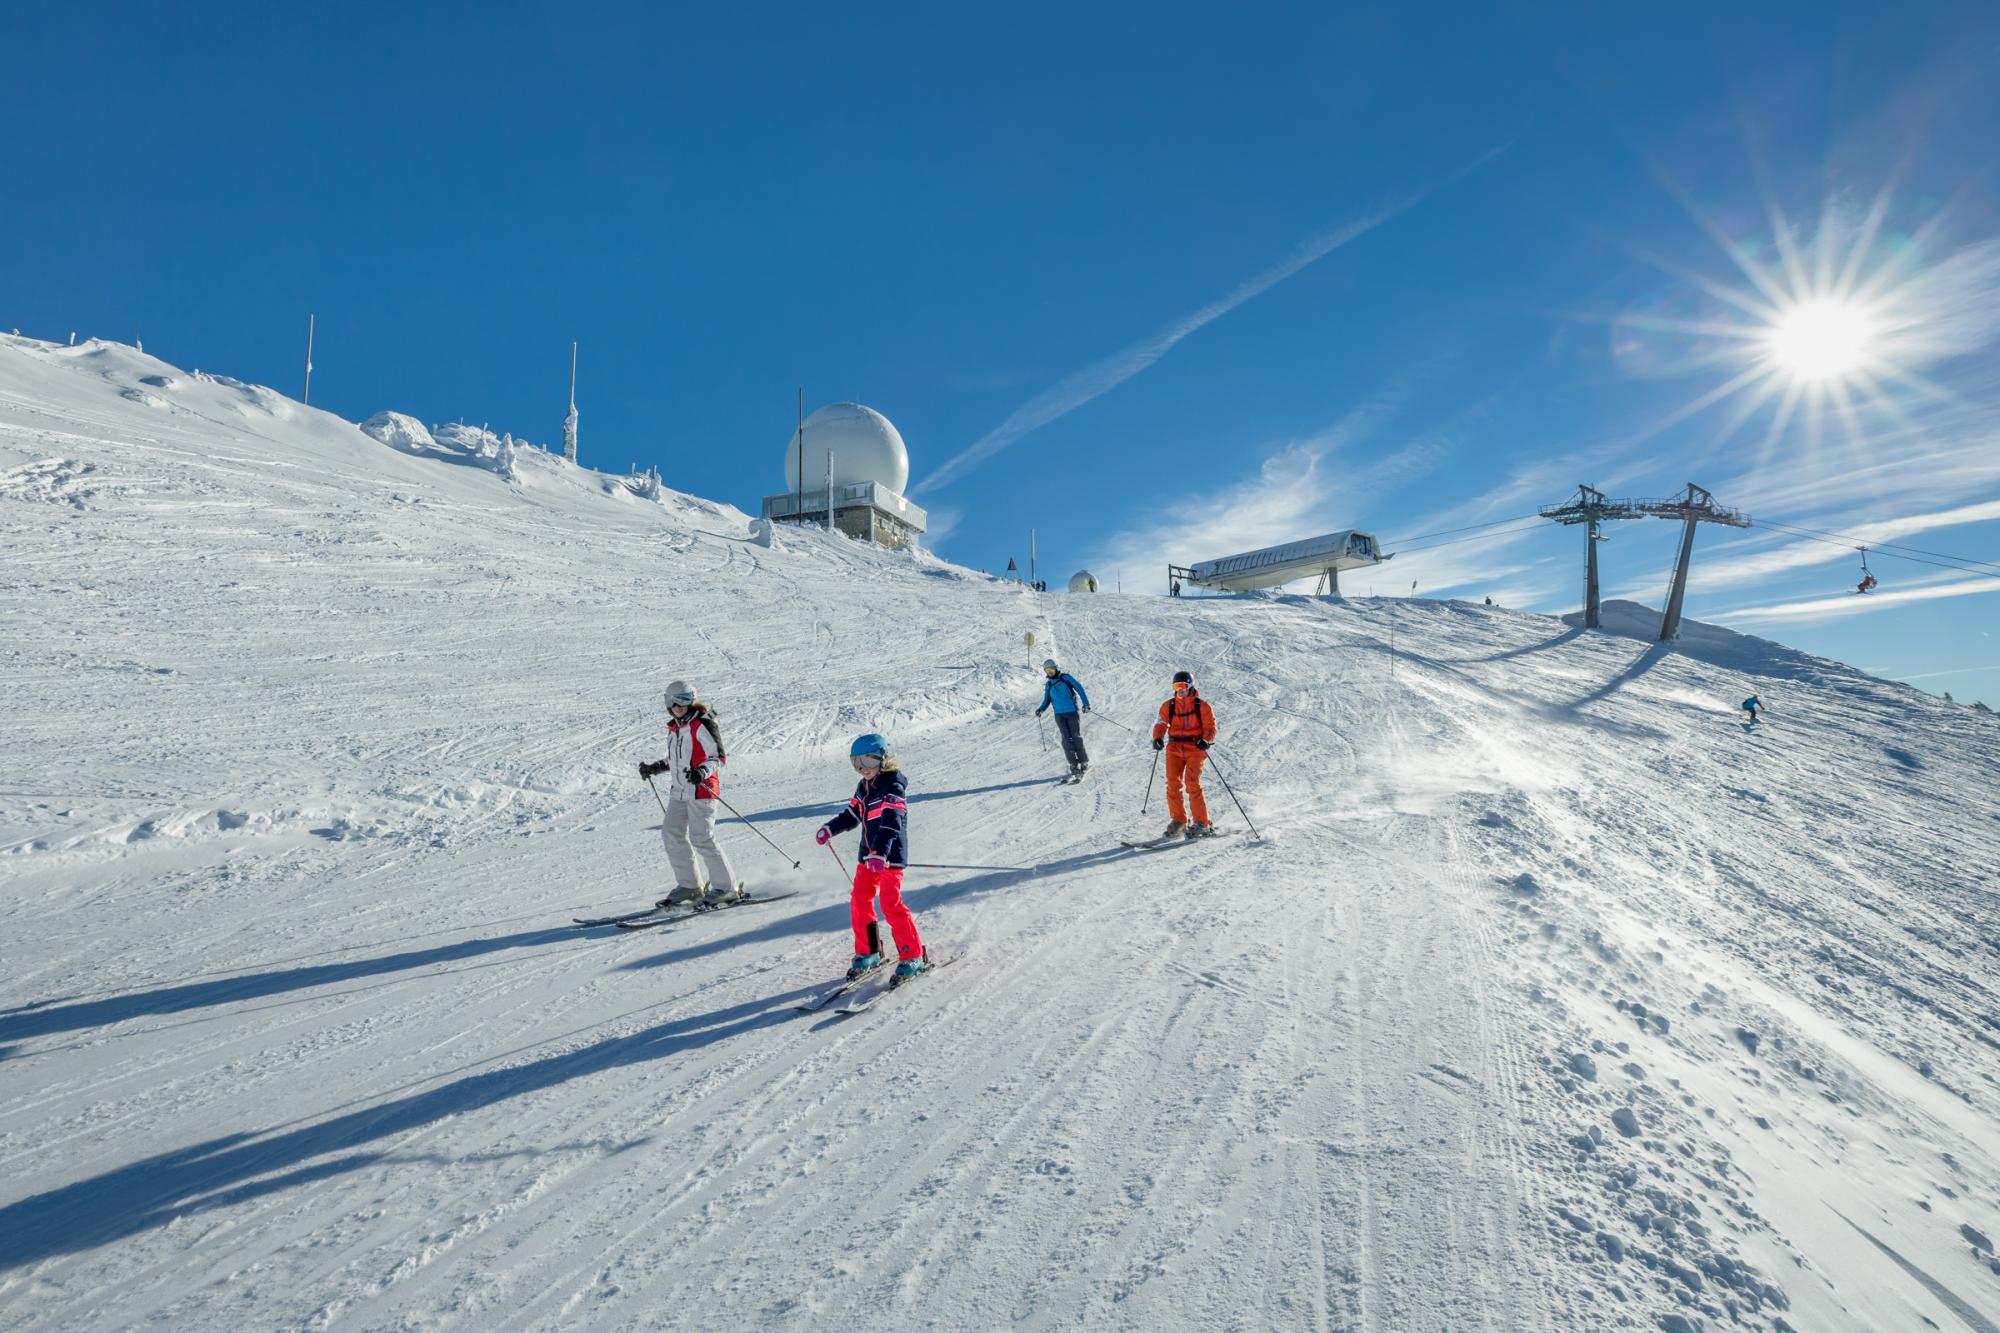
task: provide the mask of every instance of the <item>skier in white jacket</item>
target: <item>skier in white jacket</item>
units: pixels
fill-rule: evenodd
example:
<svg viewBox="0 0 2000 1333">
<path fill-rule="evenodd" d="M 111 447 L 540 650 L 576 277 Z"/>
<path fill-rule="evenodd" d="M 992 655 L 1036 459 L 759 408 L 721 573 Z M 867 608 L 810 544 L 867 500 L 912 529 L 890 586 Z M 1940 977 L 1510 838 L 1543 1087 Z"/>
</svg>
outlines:
<svg viewBox="0 0 2000 1333">
<path fill-rule="evenodd" d="M 662 838 L 677 885 L 658 905 L 662 907 L 718 906 L 744 896 L 744 887 L 734 878 L 733 869 L 715 837 L 719 767 L 727 758 L 713 717 L 687 682 L 678 680 L 668 686 L 665 697 L 670 717 L 666 758 L 639 765 L 643 777 L 667 776 Z M 706 897 L 696 862 L 697 852 L 708 873 Z"/>
</svg>

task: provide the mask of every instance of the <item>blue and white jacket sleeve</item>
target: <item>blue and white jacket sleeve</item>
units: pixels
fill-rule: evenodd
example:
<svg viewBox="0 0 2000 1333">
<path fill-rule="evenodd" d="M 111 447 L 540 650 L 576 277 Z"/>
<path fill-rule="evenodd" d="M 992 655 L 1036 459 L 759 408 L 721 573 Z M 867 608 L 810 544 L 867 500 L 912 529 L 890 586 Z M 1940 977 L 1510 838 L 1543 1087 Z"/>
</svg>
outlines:
<svg viewBox="0 0 2000 1333">
<path fill-rule="evenodd" d="M 872 784 L 866 781 L 860 782 L 846 807 L 826 825 L 835 835 L 860 825 L 861 835 L 858 856 L 864 859 L 879 854 L 891 868 L 904 868 L 907 862 L 906 783 L 900 771 L 879 774 Z"/>
</svg>

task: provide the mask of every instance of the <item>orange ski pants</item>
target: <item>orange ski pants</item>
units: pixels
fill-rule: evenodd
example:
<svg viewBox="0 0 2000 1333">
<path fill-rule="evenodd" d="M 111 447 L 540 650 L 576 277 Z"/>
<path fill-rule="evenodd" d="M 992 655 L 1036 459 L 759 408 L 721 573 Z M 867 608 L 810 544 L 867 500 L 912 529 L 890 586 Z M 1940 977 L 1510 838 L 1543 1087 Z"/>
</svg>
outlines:
<svg viewBox="0 0 2000 1333">
<path fill-rule="evenodd" d="M 1170 818 L 1177 822 L 1187 824 L 1190 804 L 1194 823 L 1208 824 L 1209 817 L 1200 780 L 1201 771 L 1207 754 L 1190 742 L 1170 742 L 1166 747 L 1166 796 Z M 1183 799 L 1183 782 L 1186 787 L 1186 800 Z"/>
</svg>

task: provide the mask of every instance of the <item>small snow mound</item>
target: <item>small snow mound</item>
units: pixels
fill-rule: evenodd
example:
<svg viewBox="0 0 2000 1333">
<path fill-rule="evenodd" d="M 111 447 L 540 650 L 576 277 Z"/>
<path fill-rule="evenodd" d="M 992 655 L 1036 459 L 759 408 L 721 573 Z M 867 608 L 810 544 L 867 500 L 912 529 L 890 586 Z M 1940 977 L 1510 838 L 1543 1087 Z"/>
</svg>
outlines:
<svg viewBox="0 0 2000 1333">
<path fill-rule="evenodd" d="M 146 386 L 170 390 L 179 387 L 180 382 L 175 376 L 160 374 L 141 376 L 139 383 Z"/>
<path fill-rule="evenodd" d="M 123 399 L 149 407 L 162 408 L 167 406 L 166 401 L 158 396 L 143 389 L 129 387 L 121 391 L 120 395 Z"/>
<path fill-rule="evenodd" d="M 436 453 L 438 446 L 430 431 L 417 419 L 402 413 L 386 410 L 377 413 L 360 424 L 359 429 L 380 443 L 407 454 Z"/>
</svg>

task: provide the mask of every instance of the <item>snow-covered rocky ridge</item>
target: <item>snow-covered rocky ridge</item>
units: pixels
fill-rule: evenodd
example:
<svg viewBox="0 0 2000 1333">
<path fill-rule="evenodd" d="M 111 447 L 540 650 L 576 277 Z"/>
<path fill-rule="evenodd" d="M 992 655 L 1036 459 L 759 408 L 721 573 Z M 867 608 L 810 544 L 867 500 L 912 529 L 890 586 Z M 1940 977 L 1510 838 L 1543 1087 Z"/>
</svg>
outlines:
<svg viewBox="0 0 2000 1333">
<path fill-rule="evenodd" d="M 948 565 L 793 529 L 763 534 L 738 511 L 518 452 L 508 476 L 392 445 L 266 389 L 180 371 L 123 347 L 0 340 L 0 686 L 8 703 L 0 800 L 0 1327 L 982 1327 L 1991 1329 L 2000 1319 L 2000 1001 L 2000 730 L 1991 719 L 1767 642 L 1691 626 L 1680 650 L 1461 602 L 1031 595 Z M 910 775 L 915 858 L 1026 869 L 912 871 L 910 899 L 931 946 L 965 953 L 951 969 L 851 1021 L 793 1012 L 846 963 L 845 886 L 808 833 L 850 789 L 845 743 L 867 728 L 890 734 Z M 804 865 L 795 872 L 738 823 L 723 834 L 741 873 L 799 897 L 636 936 L 570 927 L 572 913 L 646 902 L 664 885 L 656 809 L 634 766 L 660 751 L 659 686 L 676 674 L 698 681 L 729 727 L 728 799 Z M 1193 669 L 1223 722 L 1218 764 L 1264 835 L 1133 856 L 1117 842 L 1163 823 L 1140 729 L 1178 666 Z M 1050 650 L 1091 689 L 1096 766 L 1085 786 L 1059 790 L 1031 710 Z M 1755 690 L 1772 712 L 1748 731 L 1733 706 Z M 1219 825 L 1244 826 L 1219 780 L 1209 783 Z"/>
</svg>

